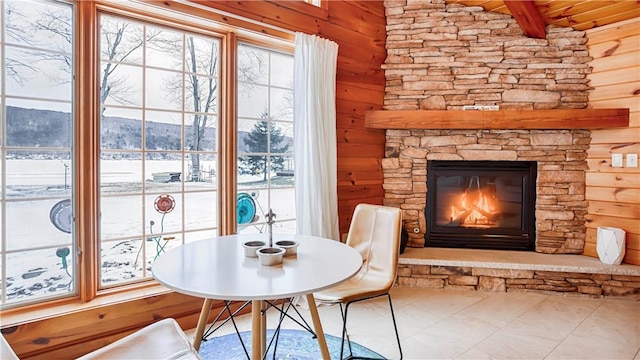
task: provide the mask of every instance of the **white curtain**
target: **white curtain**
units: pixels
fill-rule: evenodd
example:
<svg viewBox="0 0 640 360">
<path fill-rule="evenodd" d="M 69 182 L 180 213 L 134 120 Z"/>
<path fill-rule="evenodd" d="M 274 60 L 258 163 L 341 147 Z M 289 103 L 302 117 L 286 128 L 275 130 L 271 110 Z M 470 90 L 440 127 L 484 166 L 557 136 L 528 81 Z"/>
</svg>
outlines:
<svg viewBox="0 0 640 360">
<path fill-rule="evenodd" d="M 336 91 L 336 69 L 338 45 L 334 42 L 311 35 L 296 32 L 295 39 L 294 62 L 294 139 L 297 233 L 339 240 L 337 204 L 336 115 L 335 101 Z"/>
</svg>

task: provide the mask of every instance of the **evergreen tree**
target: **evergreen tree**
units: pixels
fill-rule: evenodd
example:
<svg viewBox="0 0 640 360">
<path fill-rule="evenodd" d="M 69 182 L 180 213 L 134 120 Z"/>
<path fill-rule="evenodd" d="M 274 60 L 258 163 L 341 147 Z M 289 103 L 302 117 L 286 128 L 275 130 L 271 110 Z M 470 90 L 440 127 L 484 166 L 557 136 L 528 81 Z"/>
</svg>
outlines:
<svg viewBox="0 0 640 360">
<path fill-rule="evenodd" d="M 274 156 L 270 157 L 270 169 L 269 166 L 269 160 L 267 154 L 269 145 L 271 154 L 285 154 L 289 149 L 289 144 L 285 144 L 285 138 L 280 129 L 273 123 L 269 124 L 265 119 L 255 124 L 250 133 L 243 139 L 248 152 L 256 154 L 239 157 L 239 170 L 241 174 L 263 174 L 263 181 L 266 181 L 268 172 L 282 170 L 285 164 L 285 158 L 281 156 Z M 265 113 L 262 118 L 266 117 Z"/>
</svg>

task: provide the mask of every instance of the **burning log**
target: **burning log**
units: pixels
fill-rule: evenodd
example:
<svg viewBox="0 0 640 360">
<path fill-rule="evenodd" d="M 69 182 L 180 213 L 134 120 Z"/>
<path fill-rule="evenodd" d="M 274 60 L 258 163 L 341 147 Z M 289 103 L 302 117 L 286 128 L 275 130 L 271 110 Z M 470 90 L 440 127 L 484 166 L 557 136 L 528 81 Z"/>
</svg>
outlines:
<svg viewBox="0 0 640 360">
<path fill-rule="evenodd" d="M 458 224 L 463 223 L 473 210 L 474 209 L 465 209 L 461 212 L 459 212 L 453 215 L 450 220 L 450 223 L 453 223 Z"/>
<path fill-rule="evenodd" d="M 500 214 L 498 213 L 500 212 L 491 212 L 484 210 L 476 205 L 475 204 L 471 204 L 472 209 L 478 212 L 486 218 L 487 218 L 488 222 L 494 222 L 495 217 Z"/>
</svg>

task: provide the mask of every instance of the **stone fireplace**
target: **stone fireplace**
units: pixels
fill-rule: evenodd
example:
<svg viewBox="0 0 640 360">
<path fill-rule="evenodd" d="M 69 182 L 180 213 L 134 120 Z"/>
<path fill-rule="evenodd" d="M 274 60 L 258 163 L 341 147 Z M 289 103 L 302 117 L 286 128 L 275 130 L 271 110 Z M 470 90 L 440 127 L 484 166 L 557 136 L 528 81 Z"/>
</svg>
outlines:
<svg viewBox="0 0 640 360">
<path fill-rule="evenodd" d="M 447 4 L 442 0 L 386 0 L 387 36 L 387 58 L 384 65 L 386 84 L 384 110 L 461 110 L 466 106 L 496 106 L 501 110 L 585 109 L 588 104 L 588 81 L 586 77 L 590 70 L 585 33 L 568 28 L 548 27 L 546 39 L 526 38 L 512 17 L 502 14 L 486 12 L 480 7 L 466 7 L 459 4 Z M 588 204 L 585 200 L 585 176 L 587 152 L 590 141 L 590 130 L 527 126 L 520 129 L 504 129 L 494 126 L 465 129 L 462 123 L 451 129 L 428 127 L 429 118 L 424 118 L 425 125 L 418 128 L 394 129 L 390 127 L 386 134 L 386 153 L 382 163 L 384 178 L 385 204 L 403 209 L 404 226 L 409 235 L 408 247 L 423 247 L 428 225 L 425 210 L 430 186 L 427 182 L 427 162 L 431 160 L 475 161 L 534 161 L 537 168 L 535 191 L 535 251 L 543 253 L 582 253 L 585 239 L 585 216 Z"/>
<path fill-rule="evenodd" d="M 581 253 L 584 247 L 585 235 L 585 217 L 588 204 L 585 200 L 585 185 L 586 153 L 590 139 L 590 131 L 586 130 L 387 130 L 386 147 L 386 157 L 383 161 L 385 204 L 403 209 L 404 228 L 409 232 L 409 247 L 424 247 L 427 224 L 425 213 L 428 187 L 427 178 L 427 160 L 468 160 L 533 161 L 537 164 L 535 211 L 535 251 L 546 253 Z"/>
</svg>

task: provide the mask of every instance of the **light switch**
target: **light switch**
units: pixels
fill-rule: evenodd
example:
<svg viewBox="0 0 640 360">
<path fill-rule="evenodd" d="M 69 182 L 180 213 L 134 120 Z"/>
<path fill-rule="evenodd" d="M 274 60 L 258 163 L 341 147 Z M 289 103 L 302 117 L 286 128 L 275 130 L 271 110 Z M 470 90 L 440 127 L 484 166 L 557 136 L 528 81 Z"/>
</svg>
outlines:
<svg viewBox="0 0 640 360">
<path fill-rule="evenodd" d="M 626 157 L 626 167 L 638 167 L 638 154 L 627 154 Z"/>
<path fill-rule="evenodd" d="M 613 153 L 615 154 L 612 154 L 611 162 L 611 166 L 614 167 L 622 167 L 623 165 L 623 155 L 618 153 Z"/>
</svg>

